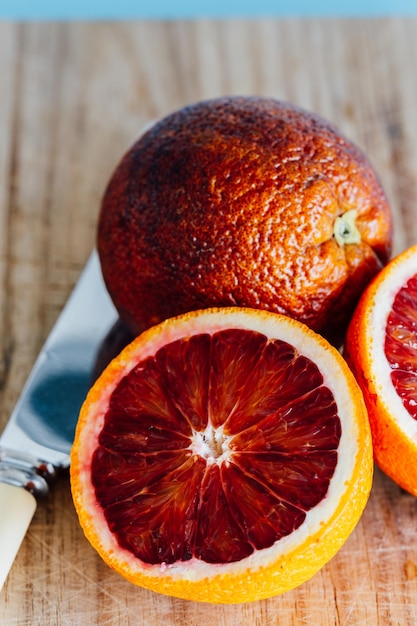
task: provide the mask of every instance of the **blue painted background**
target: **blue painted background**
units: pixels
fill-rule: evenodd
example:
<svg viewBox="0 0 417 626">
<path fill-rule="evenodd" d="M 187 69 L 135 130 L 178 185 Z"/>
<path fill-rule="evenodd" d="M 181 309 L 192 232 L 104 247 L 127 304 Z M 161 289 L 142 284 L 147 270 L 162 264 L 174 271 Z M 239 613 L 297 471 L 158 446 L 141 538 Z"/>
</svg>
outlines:
<svg viewBox="0 0 417 626">
<path fill-rule="evenodd" d="M 417 15 L 417 0 L 270 0 L 71 0 L 0 0 L 0 19 L 51 19 L 55 20 L 68 19 L 164 19 L 225 18 L 240 17 L 244 18 L 257 17 L 294 17 L 305 16 L 330 17 L 334 16 L 351 17 L 367 17 Z"/>
</svg>

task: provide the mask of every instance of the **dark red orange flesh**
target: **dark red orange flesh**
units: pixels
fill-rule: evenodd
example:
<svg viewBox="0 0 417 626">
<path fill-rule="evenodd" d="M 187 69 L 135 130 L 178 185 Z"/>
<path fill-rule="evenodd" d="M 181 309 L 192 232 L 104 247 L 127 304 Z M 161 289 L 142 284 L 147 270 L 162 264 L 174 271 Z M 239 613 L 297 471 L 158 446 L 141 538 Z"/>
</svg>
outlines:
<svg viewBox="0 0 417 626">
<path fill-rule="evenodd" d="M 132 369 L 113 392 L 92 464 L 92 478 L 99 504 L 103 509 L 109 526 L 121 545 L 147 563 L 170 563 L 195 557 L 210 563 L 237 561 L 289 534 L 303 522 L 307 512 L 324 498 L 336 465 L 341 429 L 337 406 L 316 365 L 284 341 L 267 339 L 263 334 L 245 330 L 223 330 L 212 335 L 202 334 L 170 343 Z M 191 446 L 194 437 L 203 445 L 203 452 L 197 453 Z M 223 458 L 225 439 L 229 454 Z M 210 429 L 216 432 L 216 438 L 210 437 Z"/>
<path fill-rule="evenodd" d="M 413 418 L 417 420 L 417 275 L 411 278 L 399 291 L 394 300 L 387 322 L 385 344 L 385 353 L 392 369 L 391 377 L 393 384 L 405 407 Z"/>
</svg>

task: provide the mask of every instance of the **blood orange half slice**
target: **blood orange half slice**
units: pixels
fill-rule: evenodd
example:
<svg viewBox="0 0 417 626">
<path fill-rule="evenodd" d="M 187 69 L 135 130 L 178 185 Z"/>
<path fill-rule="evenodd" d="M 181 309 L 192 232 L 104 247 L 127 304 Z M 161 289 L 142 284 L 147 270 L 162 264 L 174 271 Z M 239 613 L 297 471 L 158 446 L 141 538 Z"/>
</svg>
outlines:
<svg viewBox="0 0 417 626">
<path fill-rule="evenodd" d="M 352 319 L 346 339 L 345 354 L 362 389 L 369 413 L 374 449 L 375 460 L 382 470 L 404 489 L 417 496 L 417 245 L 406 250 L 391 261 L 369 286 L 364 293 Z"/>
<path fill-rule="evenodd" d="M 338 551 L 359 520 L 371 488 L 373 466 L 369 426 L 361 392 L 341 355 L 324 340 L 300 323 L 280 315 L 248 309 L 233 308 L 199 311 L 168 320 L 140 335 L 111 362 L 92 388 L 81 411 L 71 457 L 71 479 L 74 502 L 86 536 L 108 564 L 132 582 L 155 591 L 193 600 L 228 603 L 261 599 L 286 591 L 306 581 Z"/>
</svg>

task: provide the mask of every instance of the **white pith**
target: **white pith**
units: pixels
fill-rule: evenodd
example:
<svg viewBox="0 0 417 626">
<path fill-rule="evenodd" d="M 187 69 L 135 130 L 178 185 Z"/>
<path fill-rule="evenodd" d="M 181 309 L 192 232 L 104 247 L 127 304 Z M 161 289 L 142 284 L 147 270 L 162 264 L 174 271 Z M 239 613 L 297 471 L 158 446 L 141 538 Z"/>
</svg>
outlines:
<svg viewBox="0 0 417 626">
<path fill-rule="evenodd" d="M 388 316 L 391 311 L 394 300 L 400 288 L 406 284 L 411 278 L 417 274 L 417 252 L 414 252 L 397 265 L 395 272 L 389 272 L 381 283 L 375 296 L 369 322 L 367 341 L 369 348 L 369 361 L 372 367 L 371 377 L 379 397 L 389 408 L 389 412 L 397 422 L 400 428 L 409 438 L 417 443 L 417 421 L 410 416 L 397 393 L 391 379 L 392 370 L 384 351 L 385 335 Z"/>
<path fill-rule="evenodd" d="M 109 553 L 114 552 L 120 560 L 123 552 L 130 571 L 145 571 L 150 575 L 154 570 L 156 577 L 166 576 L 176 579 L 198 580 L 218 574 L 230 572 L 237 575 L 239 571 L 256 570 L 276 561 L 280 556 L 302 544 L 312 535 L 317 534 L 325 527 L 337 508 L 341 496 L 347 489 L 357 462 L 359 433 L 357 425 L 352 417 L 352 400 L 345 379 L 345 375 L 331 351 L 312 335 L 308 335 L 295 324 L 285 318 L 271 315 L 249 316 L 242 310 L 232 309 L 227 314 L 223 311 L 220 315 L 206 314 L 202 327 L 206 333 L 232 327 L 248 329 L 262 333 L 268 337 L 289 341 L 299 352 L 318 364 L 324 379 L 324 383 L 332 392 L 336 400 L 342 427 L 342 433 L 338 453 L 338 462 L 326 496 L 317 506 L 308 511 L 304 522 L 290 535 L 279 540 L 269 548 L 258 551 L 240 561 L 227 564 L 209 564 L 194 558 L 189 561 L 171 564 L 151 565 L 144 564 L 127 551 L 122 551 L 115 538 L 108 528 L 104 515 L 96 503 L 94 489 L 90 480 L 90 460 L 102 428 L 109 397 L 121 378 L 130 370 L 135 355 L 126 353 L 125 370 L 121 372 L 117 380 L 112 379 L 112 383 L 100 397 L 96 404 L 91 406 L 91 415 L 83 441 L 87 443 L 79 452 L 79 459 L 84 471 L 83 482 L 88 485 L 83 494 L 83 505 L 102 540 L 104 550 Z M 193 452 L 205 458 L 208 463 L 226 462 L 230 454 L 227 440 L 220 431 L 214 432 L 210 424 L 204 433 L 195 433 L 190 446 Z M 141 346 L 140 353 L 143 358 L 156 352 L 159 346 L 179 337 L 178 325 L 174 334 L 170 325 L 162 326 L 158 339 L 153 338 L 151 347 Z M 199 314 L 196 328 L 198 333 L 204 314 Z M 190 321 L 186 323 L 189 330 Z"/>
<path fill-rule="evenodd" d="M 198 431 L 194 430 L 189 448 L 193 453 L 205 459 L 208 466 L 215 463 L 219 465 L 231 458 L 232 452 L 229 446 L 232 437 L 224 434 L 222 427 L 214 428 L 210 422 L 204 431 Z"/>
</svg>

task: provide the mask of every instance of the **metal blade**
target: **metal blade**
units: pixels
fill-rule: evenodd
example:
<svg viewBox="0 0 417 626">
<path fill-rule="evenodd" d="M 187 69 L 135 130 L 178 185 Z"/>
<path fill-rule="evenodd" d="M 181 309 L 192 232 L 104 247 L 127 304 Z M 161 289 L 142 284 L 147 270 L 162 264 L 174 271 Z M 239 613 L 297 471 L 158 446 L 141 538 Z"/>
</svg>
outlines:
<svg viewBox="0 0 417 626">
<path fill-rule="evenodd" d="M 104 285 L 97 254 L 93 252 L 80 278 L 38 357 L 3 433 L 0 438 L 0 481 L 27 487 L 35 493 L 47 490 L 42 477 L 49 478 L 57 468 L 69 466 L 69 455 L 79 411 L 91 383 L 91 374 L 100 345 L 117 318 L 117 314 Z"/>
</svg>

